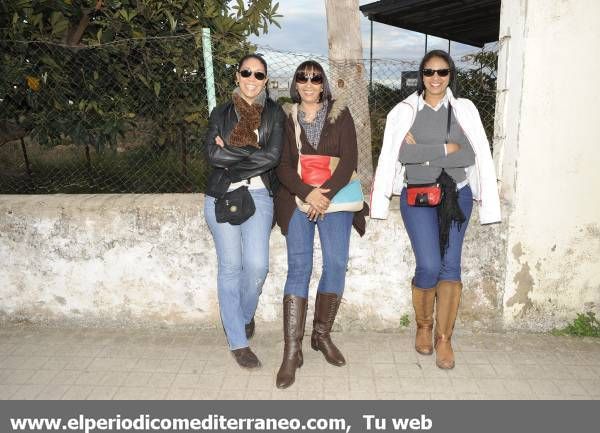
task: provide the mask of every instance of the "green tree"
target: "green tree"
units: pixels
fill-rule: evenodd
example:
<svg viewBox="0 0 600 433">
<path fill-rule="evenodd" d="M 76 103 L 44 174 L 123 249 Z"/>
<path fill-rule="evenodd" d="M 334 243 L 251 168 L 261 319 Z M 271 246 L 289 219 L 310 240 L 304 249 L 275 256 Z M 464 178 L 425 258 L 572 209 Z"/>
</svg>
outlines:
<svg viewBox="0 0 600 433">
<path fill-rule="evenodd" d="M 187 142 L 197 142 L 206 124 L 207 115 L 201 33 L 202 28 L 210 28 L 212 32 L 216 88 L 218 100 L 227 97 L 233 86 L 233 65 L 238 58 L 253 49 L 246 36 L 268 31 L 269 25 L 276 24 L 278 4 L 270 0 L 233 1 L 207 0 L 8 0 L 0 3 L 0 48 L 1 52 L 0 79 L 0 145 L 7 140 L 28 134 L 40 143 L 49 145 L 67 142 L 85 146 L 89 164 L 89 147 L 99 152 L 106 147 L 115 149 L 117 141 L 127 130 L 142 128 L 152 140 L 154 148 L 161 150 L 184 146 L 187 153 Z"/>
</svg>

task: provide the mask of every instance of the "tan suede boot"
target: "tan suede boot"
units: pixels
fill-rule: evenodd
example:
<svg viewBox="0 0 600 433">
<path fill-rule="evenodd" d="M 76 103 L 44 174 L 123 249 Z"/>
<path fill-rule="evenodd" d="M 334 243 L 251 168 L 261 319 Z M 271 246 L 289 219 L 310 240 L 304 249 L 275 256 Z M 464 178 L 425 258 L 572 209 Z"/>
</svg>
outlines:
<svg viewBox="0 0 600 433">
<path fill-rule="evenodd" d="M 307 299 L 292 295 L 285 295 L 283 302 L 284 330 L 284 350 L 282 363 L 277 374 L 276 385 L 279 388 L 286 388 L 290 386 L 294 383 L 296 369 L 301 367 L 303 363 L 302 342 L 304 335 L 307 307 Z"/>
<path fill-rule="evenodd" d="M 433 351 L 432 333 L 434 320 L 433 321 L 436 288 L 426 289 L 417 288 L 413 283 L 412 288 L 412 300 L 415 313 L 415 319 L 417 327 L 415 342 L 415 348 L 418 353 L 425 355 L 431 355 Z"/>
<path fill-rule="evenodd" d="M 443 280 L 438 282 L 436 293 L 436 312 L 435 337 L 436 365 L 442 369 L 452 369 L 455 365 L 454 355 L 451 343 L 451 338 L 459 307 L 462 288 L 462 283 L 458 281 L 451 281 Z"/>
<path fill-rule="evenodd" d="M 329 363 L 336 366 L 343 366 L 346 362 L 342 354 L 332 341 L 330 337 L 330 332 L 332 328 L 341 300 L 335 293 L 322 293 L 318 292 L 316 297 L 314 318 L 313 325 L 313 329 L 311 337 L 311 347 L 316 351 L 321 351 Z"/>
</svg>

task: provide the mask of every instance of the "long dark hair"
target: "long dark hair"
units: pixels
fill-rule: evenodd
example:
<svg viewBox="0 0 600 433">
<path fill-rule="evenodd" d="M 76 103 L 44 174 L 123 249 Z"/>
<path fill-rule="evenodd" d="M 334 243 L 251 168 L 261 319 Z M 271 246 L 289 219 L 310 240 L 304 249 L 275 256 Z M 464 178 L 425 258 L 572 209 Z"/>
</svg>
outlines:
<svg viewBox="0 0 600 433">
<path fill-rule="evenodd" d="M 319 103 L 326 99 L 329 103 L 332 99 L 332 95 L 330 87 L 329 82 L 322 66 L 317 62 L 313 60 L 308 60 L 303 62 L 296 68 L 292 82 L 290 88 L 290 95 L 293 102 L 297 103 L 301 103 L 301 98 L 298 91 L 296 87 L 296 73 L 304 71 L 309 71 L 311 70 L 317 73 L 322 75 L 323 79 L 322 86 L 323 84 L 323 92 L 320 94 Z"/>
<path fill-rule="evenodd" d="M 446 62 L 450 70 L 450 76 L 449 81 L 448 88 L 450 88 L 454 96 L 458 98 L 458 92 L 456 76 L 456 71 L 455 64 L 453 60 L 447 52 L 442 50 L 432 50 L 425 54 L 419 65 L 417 87 L 417 92 L 420 96 L 425 90 L 423 79 L 423 70 L 426 63 L 432 58 L 436 57 L 440 58 Z"/>
</svg>

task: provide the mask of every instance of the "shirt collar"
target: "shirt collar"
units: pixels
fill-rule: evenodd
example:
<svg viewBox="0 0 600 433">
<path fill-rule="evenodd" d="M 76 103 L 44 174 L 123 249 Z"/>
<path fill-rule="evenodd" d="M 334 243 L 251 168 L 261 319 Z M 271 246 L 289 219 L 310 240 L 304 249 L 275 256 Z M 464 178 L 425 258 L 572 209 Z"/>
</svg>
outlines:
<svg viewBox="0 0 600 433">
<path fill-rule="evenodd" d="M 424 97 L 424 93 L 422 93 L 419 97 L 417 106 L 417 110 L 420 111 L 421 110 L 427 105 L 435 111 L 437 111 L 443 106 L 447 108 L 448 107 L 449 95 L 449 89 L 447 89 L 446 93 L 440 102 L 434 107 L 433 107 L 426 103 Z"/>
</svg>

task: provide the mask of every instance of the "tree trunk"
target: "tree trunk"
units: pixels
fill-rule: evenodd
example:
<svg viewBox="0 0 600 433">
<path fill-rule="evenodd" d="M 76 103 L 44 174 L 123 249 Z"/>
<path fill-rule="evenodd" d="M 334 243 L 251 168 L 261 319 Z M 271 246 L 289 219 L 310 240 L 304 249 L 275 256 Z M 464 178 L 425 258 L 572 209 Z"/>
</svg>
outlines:
<svg viewBox="0 0 600 433">
<path fill-rule="evenodd" d="M 25 143 L 23 138 L 20 138 L 20 141 L 23 155 L 27 174 L 30 179 L 31 179 L 32 175 L 31 171 L 30 164 L 28 157 Z"/>
<path fill-rule="evenodd" d="M 66 44 L 72 47 L 76 47 L 80 46 L 80 42 L 82 37 L 90 23 L 90 14 L 98 11 L 102 9 L 103 5 L 103 0 L 96 0 L 96 4 L 94 8 L 91 8 L 87 10 L 84 10 L 81 18 L 76 28 L 72 26 L 65 36 L 64 41 Z"/>
<path fill-rule="evenodd" d="M 88 175 L 91 176 L 92 174 L 91 156 L 90 155 L 89 145 L 87 144 L 85 144 L 85 150 L 86 164 Z"/>
<path fill-rule="evenodd" d="M 368 82 L 363 61 L 362 44 L 359 17 L 359 0 L 325 0 L 327 19 L 331 90 L 336 98 L 344 97 L 349 107 L 356 126 L 358 145 L 358 173 L 365 189 L 369 187 L 373 173 L 371 143 L 371 131 L 368 96 Z"/>
</svg>

